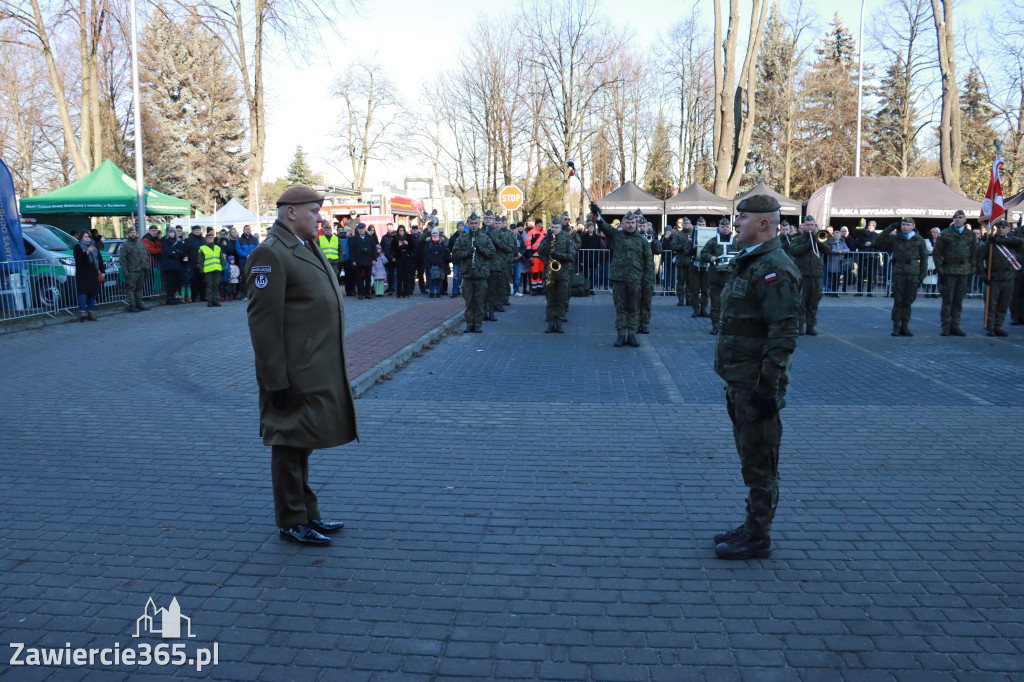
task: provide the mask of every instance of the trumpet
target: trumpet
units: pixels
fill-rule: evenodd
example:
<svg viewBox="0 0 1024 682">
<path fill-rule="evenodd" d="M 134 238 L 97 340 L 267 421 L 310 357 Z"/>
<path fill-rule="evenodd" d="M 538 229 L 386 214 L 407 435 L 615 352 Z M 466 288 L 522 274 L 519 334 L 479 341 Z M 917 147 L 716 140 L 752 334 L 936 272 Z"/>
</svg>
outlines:
<svg viewBox="0 0 1024 682">
<path fill-rule="evenodd" d="M 822 229 L 818 230 L 815 234 L 815 238 L 818 242 L 823 244 L 829 240 L 831 236 L 827 229 Z"/>
</svg>

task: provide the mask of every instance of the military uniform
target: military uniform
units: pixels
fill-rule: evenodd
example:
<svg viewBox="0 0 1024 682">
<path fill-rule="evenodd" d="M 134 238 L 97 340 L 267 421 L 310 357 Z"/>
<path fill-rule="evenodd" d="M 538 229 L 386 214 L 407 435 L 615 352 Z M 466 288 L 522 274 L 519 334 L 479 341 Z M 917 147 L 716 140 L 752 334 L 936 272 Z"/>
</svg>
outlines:
<svg viewBox="0 0 1024 682">
<path fill-rule="evenodd" d="M 544 291 L 547 303 L 546 310 L 547 332 L 562 333 L 562 323 L 564 322 L 570 294 L 569 287 L 577 251 L 574 239 L 563 230 L 556 235 L 549 230 L 538 249 L 538 253 L 545 261 L 545 282 Z M 551 261 L 556 261 L 562 265 L 556 272 L 551 269 Z"/>
<path fill-rule="evenodd" d="M 271 228 L 267 239 L 252 251 L 246 262 L 247 311 L 248 324 L 254 352 L 256 378 L 259 389 L 260 431 L 264 444 L 272 447 L 271 464 L 276 522 L 281 530 L 300 528 L 332 532 L 343 524 L 323 525 L 316 495 L 308 484 L 309 458 L 312 450 L 334 447 L 358 439 L 355 409 L 344 357 L 344 314 L 342 298 L 333 269 L 314 242 L 303 242 L 278 220 Z M 303 540 L 290 533 L 293 540 L 324 545 L 329 540 L 314 531 Z M 298 188 L 316 197 L 314 191 L 297 187 L 283 193 L 278 204 L 287 203 Z M 291 203 L 306 203 L 304 193 Z"/>
<path fill-rule="evenodd" d="M 690 265 L 687 285 L 690 304 L 693 310 L 692 317 L 704 317 L 708 316 L 707 310 L 709 301 L 709 265 L 701 262 L 699 257 L 700 253 L 693 247 L 690 251 Z"/>
<path fill-rule="evenodd" d="M 818 308 L 823 295 L 822 286 L 824 255 L 833 252 L 827 243 L 819 243 L 812 232 L 800 232 L 791 239 L 788 252 L 800 272 L 802 279 L 800 298 L 799 327 L 801 335 L 805 329 L 808 335 L 816 335 L 817 315 Z"/>
<path fill-rule="evenodd" d="M 653 266 L 649 245 L 644 237 L 638 232 L 616 231 L 598 215 L 596 222 L 599 230 L 608 239 L 612 254 L 610 272 L 616 316 L 615 326 L 618 333 L 617 347 L 627 344 L 636 347 L 640 343 L 634 338 L 639 326 L 639 304 L 642 284 L 647 274 L 647 270 Z"/>
<path fill-rule="evenodd" d="M 977 250 L 977 270 L 980 277 L 987 280 L 988 306 L 988 313 L 986 321 L 986 331 L 988 336 L 1008 336 L 1003 327 L 1007 311 L 1013 294 L 1014 282 L 1017 275 L 1024 270 L 1021 265 L 1023 255 L 1021 249 L 1024 242 L 1021 238 L 1009 235 L 1005 236 L 991 235 L 986 246 Z"/>
<path fill-rule="evenodd" d="M 498 227 L 491 227 L 485 232 L 492 242 L 495 250 L 488 279 L 488 314 L 495 311 L 503 312 L 508 297 L 509 285 L 509 273 L 516 241 L 509 230 Z"/>
<path fill-rule="evenodd" d="M 723 242 L 721 234 L 716 234 L 716 236 L 708 241 L 701 250 L 700 257 L 701 262 L 709 265 L 709 282 L 710 314 L 712 327 L 711 334 L 716 336 L 721 330 L 721 310 L 722 306 L 721 297 L 723 289 L 731 276 L 729 263 L 712 262 L 712 258 L 720 260 L 727 254 L 734 254 L 738 249 L 731 234 L 727 240 Z"/>
<path fill-rule="evenodd" d="M 918 290 L 927 272 L 927 248 L 924 239 L 916 231 L 911 233 L 909 237 L 900 231 L 900 223 L 893 223 L 880 234 L 877 242 L 891 248 L 893 306 L 891 316 L 893 324 L 892 336 L 913 336 L 908 327 L 911 316 L 911 307 L 917 296 Z"/>
<path fill-rule="evenodd" d="M 651 261 L 649 267 L 645 274 L 642 286 L 638 319 L 638 333 L 648 334 L 652 313 L 653 294 L 655 282 L 655 269 L 653 257 L 662 255 L 663 250 L 658 239 L 650 232 L 643 232 L 644 236 L 648 243 L 648 251 Z"/>
<path fill-rule="evenodd" d="M 490 272 L 490 262 L 496 252 L 492 240 L 480 229 L 461 233 L 455 243 L 452 253 L 453 259 L 459 263 L 462 282 L 461 290 L 466 303 L 465 318 L 467 332 L 482 332 L 482 323 L 486 316 L 488 288 L 488 279 Z"/>
<path fill-rule="evenodd" d="M 673 234 L 670 244 L 670 249 L 675 255 L 675 283 L 678 306 L 692 305 L 692 290 L 689 289 L 688 284 L 690 269 L 690 255 L 693 248 L 693 228 L 684 226 Z"/>
<path fill-rule="evenodd" d="M 970 276 L 975 265 L 976 238 L 970 227 L 966 225 L 959 230 L 952 226 L 942 231 L 935 244 L 932 255 L 936 271 L 942 278 L 941 294 L 942 302 L 940 317 L 942 335 L 946 336 L 950 335 L 961 336 L 966 335 L 960 328 L 963 299 L 966 295 Z"/>
<path fill-rule="evenodd" d="M 120 266 L 124 276 L 126 300 L 129 312 L 143 311 L 147 309 L 142 302 L 141 290 L 147 272 L 151 266 L 150 256 L 144 244 L 137 238 L 129 237 L 123 242 L 119 252 L 119 258 Z"/>
</svg>

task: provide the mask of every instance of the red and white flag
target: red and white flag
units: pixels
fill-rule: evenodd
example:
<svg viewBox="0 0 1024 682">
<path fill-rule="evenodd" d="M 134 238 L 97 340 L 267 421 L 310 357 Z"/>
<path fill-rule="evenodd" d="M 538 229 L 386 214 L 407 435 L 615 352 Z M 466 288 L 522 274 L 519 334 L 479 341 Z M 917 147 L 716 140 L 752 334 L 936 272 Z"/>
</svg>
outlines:
<svg viewBox="0 0 1024 682">
<path fill-rule="evenodd" d="M 991 173 L 990 181 L 986 195 L 982 203 L 981 216 L 981 220 L 987 220 L 990 224 L 1005 214 L 1000 177 L 1000 167 L 1005 161 L 1001 158 L 997 158 L 993 165 Z"/>
</svg>

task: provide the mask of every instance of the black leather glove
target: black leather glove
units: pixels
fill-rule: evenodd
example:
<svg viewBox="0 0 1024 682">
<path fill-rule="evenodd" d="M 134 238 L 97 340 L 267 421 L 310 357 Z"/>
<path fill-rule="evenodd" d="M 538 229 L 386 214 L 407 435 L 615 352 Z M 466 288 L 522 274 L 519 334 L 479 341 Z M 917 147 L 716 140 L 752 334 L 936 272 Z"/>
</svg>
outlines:
<svg viewBox="0 0 1024 682">
<path fill-rule="evenodd" d="M 269 391 L 268 394 L 269 399 L 274 408 L 280 410 L 284 410 L 292 399 L 293 397 L 293 390 L 289 387 L 284 388 L 284 389 Z"/>
<path fill-rule="evenodd" d="M 752 389 L 750 396 L 751 404 L 759 420 L 769 419 L 777 414 L 779 410 L 775 398 L 761 395 L 756 389 Z"/>
<path fill-rule="evenodd" d="M 592 215 L 596 217 L 600 215 L 600 210 L 596 203 L 591 202 L 589 206 Z"/>
</svg>

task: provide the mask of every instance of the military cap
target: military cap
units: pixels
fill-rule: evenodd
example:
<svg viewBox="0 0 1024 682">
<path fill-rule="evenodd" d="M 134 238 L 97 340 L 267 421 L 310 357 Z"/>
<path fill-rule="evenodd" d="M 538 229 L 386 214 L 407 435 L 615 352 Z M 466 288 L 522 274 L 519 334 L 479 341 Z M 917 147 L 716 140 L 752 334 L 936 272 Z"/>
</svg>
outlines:
<svg viewBox="0 0 1024 682">
<path fill-rule="evenodd" d="M 959 209 L 954 212 L 953 216 L 954 218 L 960 216 L 965 216 L 965 212 L 962 210 L 960 210 Z"/>
<path fill-rule="evenodd" d="M 639 207 L 635 212 L 636 215 L 638 216 L 642 216 L 643 214 L 641 209 Z"/>
<path fill-rule="evenodd" d="M 311 203 L 323 204 L 325 197 L 321 196 L 311 188 L 303 186 L 295 186 L 288 189 L 280 195 L 277 201 L 277 206 L 302 204 Z"/>
<path fill-rule="evenodd" d="M 698 218 L 697 225 L 706 225 L 706 222 L 703 216 L 702 216 Z"/>
<path fill-rule="evenodd" d="M 719 221 L 719 225 L 731 225 L 730 220 L 728 217 L 724 217 Z"/>
<path fill-rule="evenodd" d="M 561 223 L 560 219 L 556 217 L 551 220 L 550 225 L 552 226 L 556 226 L 560 227 Z"/>
<path fill-rule="evenodd" d="M 1003 227 L 1008 225 L 1007 221 L 1003 218 L 999 218 L 991 225 L 994 227 Z"/>
<path fill-rule="evenodd" d="M 914 218 L 909 216 L 905 216 L 901 218 L 901 222 L 904 223 L 908 223 L 913 225 L 916 224 Z"/>
<path fill-rule="evenodd" d="M 488 210 L 485 212 L 485 216 L 492 216 L 494 215 L 493 210 Z"/>
<path fill-rule="evenodd" d="M 479 220 L 480 216 L 474 212 L 466 219 L 469 220 Z"/>
<path fill-rule="evenodd" d="M 786 220 L 782 220 L 780 224 L 780 227 L 791 227 L 791 225 Z"/>
<path fill-rule="evenodd" d="M 635 217 L 634 212 L 630 211 L 625 214 L 623 220 L 633 220 Z"/>
<path fill-rule="evenodd" d="M 808 214 L 804 217 L 803 222 L 817 222 L 813 215 L 809 214 Z"/>
<path fill-rule="evenodd" d="M 781 206 L 775 198 L 765 194 L 761 194 L 748 197 L 741 201 L 736 208 L 737 212 L 760 213 L 768 213 L 780 210 Z"/>
</svg>

